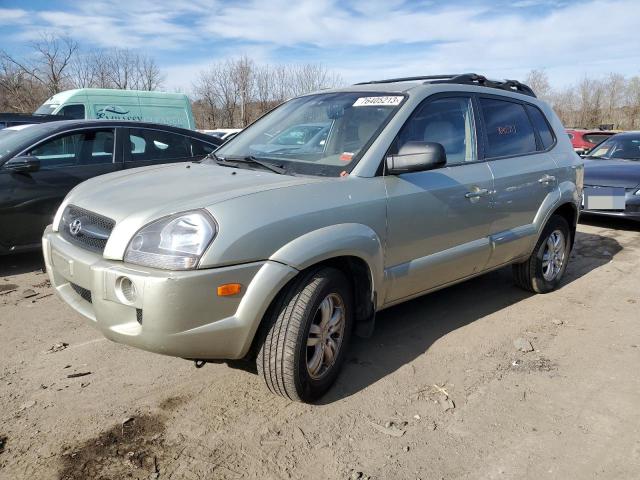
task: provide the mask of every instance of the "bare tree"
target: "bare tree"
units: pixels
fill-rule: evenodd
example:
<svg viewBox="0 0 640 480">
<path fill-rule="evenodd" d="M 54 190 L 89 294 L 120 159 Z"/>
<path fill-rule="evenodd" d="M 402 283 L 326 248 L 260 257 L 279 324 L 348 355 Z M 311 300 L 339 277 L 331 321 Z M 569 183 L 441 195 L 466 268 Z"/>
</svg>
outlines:
<svg viewBox="0 0 640 480">
<path fill-rule="evenodd" d="M 525 80 L 525 83 L 530 86 L 535 93 L 537 97 L 547 100 L 549 100 L 552 92 L 551 85 L 549 81 L 548 76 L 544 70 L 540 70 L 534 69 L 529 72 Z"/>
<path fill-rule="evenodd" d="M 153 58 L 143 55 L 138 55 L 136 59 L 137 79 L 136 89 L 151 91 L 161 88 L 165 79 L 165 75 L 163 74 Z"/>
<path fill-rule="evenodd" d="M 212 71 L 201 72 L 198 80 L 194 86 L 195 93 L 198 98 L 193 105 L 198 107 L 197 110 L 203 123 L 198 124 L 202 127 L 213 127 L 217 125 L 219 106 L 219 96 L 212 78 Z"/>
<path fill-rule="evenodd" d="M 49 34 L 44 34 L 40 40 L 30 44 L 35 53 L 30 60 L 22 60 L 3 51 L 0 52 L 0 56 L 4 61 L 12 64 L 27 77 L 45 87 L 50 95 L 57 93 L 69 86 L 69 66 L 78 48 L 78 43 L 67 37 L 59 37 Z"/>
<path fill-rule="evenodd" d="M 33 112 L 48 96 L 48 92 L 39 82 L 35 82 L 32 78 L 14 64 L 6 59 L 0 57 L 0 111 L 25 112 Z"/>
<path fill-rule="evenodd" d="M 77 55 L 73 58 L 70 65 L 70 71 L 69 75 L 71 83 L 75 88 L 84 88 L 93 87 L 96 82 L 96 70 L 94 65 L 92 52 L 88 52 Z"/>
<path fill-rule="evenodd" d="M 628 82 L 625 90 L 624 111 L 624 127 L 626 128 L 635 130 L 640 129 L 640 76 L 633 76 Z"/>
<path fill-rule="evenodd" d="M 324 88 L 336 86 L 342 83 L 341 78 L 320 65 L 311 64 L 303 65 L 258 65 L 248 56 L 211 65 L 208 70 L 201 72 L 194 87 L 200 107 L 205 107 L 210 112 L 202 117 L 208 119 L 206 126 L 244 127 L 288 98 Z"/>
<path fill-rule="evenodd" d="M 615 124 L 621 124 L 623 120 L 622 110 L 626 85 L 626 80 L 624 76 L 619 74 L 611 73 L 608 77 L 603 80 L 603 111 L 600 119 L 600 123 Z"/>
<path fill-rule="evenodd" d="M 265 112 L 273 108 L 274 103 L 276 82 L 275 71 L 267 66 L 257 66 L 254 76 L 255 80 L 255 100 L 259 111 Z"/>
<path fill-rule="evenodd" d="M 292 66 L 290 73 L 291 77 L 290 92 L 292 96 L 296 96 L 313 91 L 330 88 L 337 86 L 343 82 L 340 76 L 331 72 L 325 67 L 319 64 L 304 64 Z"/>
<path fill-rule="evenodd" d="M 230 74 L 230 78 L 233 83 L 233 88 L 237 91 L 237 95 L 240 105 L 240 124 L 243 128 L 250 123 L 250 115 L 248 106 L 253 97 L 255 66 L 254 62 L 246 56 L 244 56 L 234 62 L 231 62 L 229 66 L 231 70 Z"/>
<path fill-rule="evenodd" d="M 105 61 L 108 68 L 106 73 L 113 88 L 122 89 L 131 89 L 137 81 L 136 57 L 131 50 L 115 48 L 105 54 Z"/>
<path fill-rule="evenodd" d="M 236 115 L 239 100 L 237 91 L 232 78 L 233 72 L 233 62 L 229 61 L 213 65 L 209 70 L 200 73 L 200 77 L 196 85 L 196 90 L 200 96 L 204 97 L 214 110 L 218 110 L 218 117 L 224 126 L 232 126 L 236 125 Z"/>
</svg>

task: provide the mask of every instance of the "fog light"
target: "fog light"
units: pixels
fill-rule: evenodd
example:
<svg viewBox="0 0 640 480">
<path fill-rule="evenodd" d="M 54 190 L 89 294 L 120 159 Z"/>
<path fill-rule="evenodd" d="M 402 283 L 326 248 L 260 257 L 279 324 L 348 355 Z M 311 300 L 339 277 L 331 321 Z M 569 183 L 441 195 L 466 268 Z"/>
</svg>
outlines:
<svg viewBox="0 0 640 480">
<path fill-rule="evenodd" d="M 135 285 L 130 278 L 126 277 L 119 277 L 116 282 L 117 290 L 120 295 L 125 302 L 132 304 L 136 301 L 137 297 L 137 293 Z"/>
</svg>

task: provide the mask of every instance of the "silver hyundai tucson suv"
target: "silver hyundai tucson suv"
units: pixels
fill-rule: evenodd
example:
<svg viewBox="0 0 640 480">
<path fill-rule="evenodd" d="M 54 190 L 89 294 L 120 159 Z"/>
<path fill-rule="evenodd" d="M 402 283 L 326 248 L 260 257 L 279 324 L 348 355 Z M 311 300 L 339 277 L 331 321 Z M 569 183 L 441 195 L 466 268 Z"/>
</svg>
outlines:
<svg viewBox="0 0 640 480">
<path fill-rule="evenodd" d="M 69 193 L 42 239 L 48 274 L 59 296 L 109 339 L 153 352 L 195 360 L 197 365 L 213 360 L 250 360 L 272 392 L 293 400 L 311 401 L 322 395 L 336 379 L 352 333 L 367 337 L 373 330 L 375 314 L 382 309 L 511 264 L 517 286 L 542 294 L 557 289 L 565 271 L 574 239 L 582 191 L 583 168 L 554 112 L 525 85 L 513 80 L 493 81 L 476 74 L 403 78 L 369 82 L 297 97 L 277 107 L 201 162 L 153 166 L 109 174 L 86 181 Z"/>
</svg>

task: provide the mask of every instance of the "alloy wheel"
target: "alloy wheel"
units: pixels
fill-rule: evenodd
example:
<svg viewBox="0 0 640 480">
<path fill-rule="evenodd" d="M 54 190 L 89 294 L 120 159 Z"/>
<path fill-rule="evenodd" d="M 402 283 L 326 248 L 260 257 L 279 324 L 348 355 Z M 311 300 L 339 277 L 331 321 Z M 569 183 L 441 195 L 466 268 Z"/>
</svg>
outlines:
<svg viewBox="0 0 640 480">
<path fill-rule="evenodd" d="M 306 364 L 310 377 L 316 380 L 321 378 L 331 369 L 337 358 L 343 340 L 346 321 L 344 302 L 340 295 L 336 293 L 329 293 L 319 305 L 313 319 L 307 340 Z"/>
<path fill-rule="evenodd" d="M 565 261 L 566 251 L 566 241 L 565 236 L 561 230 L 554 230 L 549 236 L 545 242 L 542 260 L 542 273 L 545 280 L 550 282 L 556 279 L 562 270 Z"/>
</svg>

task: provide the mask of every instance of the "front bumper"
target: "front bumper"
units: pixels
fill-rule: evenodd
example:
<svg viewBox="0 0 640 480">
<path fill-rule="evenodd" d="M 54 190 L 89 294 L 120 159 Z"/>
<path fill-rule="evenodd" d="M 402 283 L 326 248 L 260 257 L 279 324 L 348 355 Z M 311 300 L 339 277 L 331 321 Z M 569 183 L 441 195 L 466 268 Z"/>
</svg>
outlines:
<svg viewBox="0 0 640 480">
<path fill-rule="evenodd" d="M 625 195 L 625 210 L 591 210 L 583 209 L 580 214 L 589 215 L 593 215 L 610 217 L 623 218 L 640 221 L 640 196 L 633 194 L 637 190 L 635 189 L 629 189 Z"/>
<path fill-rule="evenodd" d="M 248 351 L 258 326 L 272 300 L 286 283 L 298 273 L 295 269 L 277 262 L 265 261 L 226 267 L 188 271 L 169 271 L 136 266 L 103 259 L 100 255 L 72 245 L 48 227 L 43 236 L 43 250 L 46 268 L 52 285 L 60 296 L 92 325 L 111 340 L 153 352 L 190 359 L 236 359 L 244 357 Z M 237 296 L 217 297 L 217 286 L 226 283 L 242 283 L 242 292 Z M 135 285 L 136 295 L 132 301 L 126 299 L 121 288 L 121 281 L 125 276 Z"/>
</svg>

